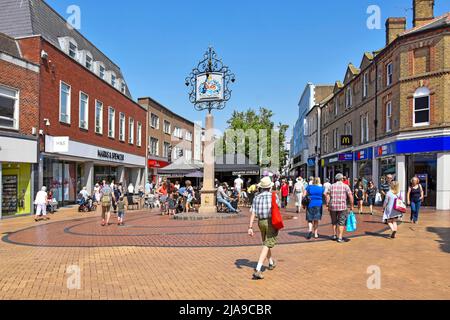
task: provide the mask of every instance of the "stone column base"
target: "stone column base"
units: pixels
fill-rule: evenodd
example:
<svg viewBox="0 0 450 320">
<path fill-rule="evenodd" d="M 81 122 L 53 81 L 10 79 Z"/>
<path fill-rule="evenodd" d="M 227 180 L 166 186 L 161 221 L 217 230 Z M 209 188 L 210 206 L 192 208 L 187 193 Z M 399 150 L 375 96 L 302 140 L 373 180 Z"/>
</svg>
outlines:
<svg viewBox="0 0 450 320">
<path fill-rule="evenodd" d="M 216 195 L 216 190 L 212 189 L 214 190 L 202 190 L 201 193 L 201 205 L 199 209 L 199 213 L 202 214 L 208 214 L 215 213 L 217 212 L 216 203 L 216 198 L 215 193 Z"/>
</svg>

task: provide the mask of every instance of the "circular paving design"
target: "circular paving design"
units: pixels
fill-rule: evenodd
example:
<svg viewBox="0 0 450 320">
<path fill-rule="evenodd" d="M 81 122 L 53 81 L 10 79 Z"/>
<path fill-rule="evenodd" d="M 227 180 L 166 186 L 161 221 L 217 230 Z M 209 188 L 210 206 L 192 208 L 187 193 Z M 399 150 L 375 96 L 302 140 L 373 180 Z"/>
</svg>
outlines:
<svg viewBox="0 0 450 320">
<path fill-rule="evenodd" d="M 256 246 L 261 245 L 261 237 L 256 225 L 254 238 L 247 236 L 249 217 L 248 209 L 242 217 L 233 219 L 192 221 L 174 220 L 151 211 L 130 212 L 126 214 L 125 226 L 119 226 L 115 224 L 105 227 L 100 226 L 101 219 L 96 215 L 88 218 L 80 217 L 80 219 L 36 224 L 35 226 L 5 235 L 2 240 L 8 243 L 27 246 L 46 247 L 106 247 L 129 246 L 156 247 L 223 247 Z M 285 228 L 281 232 L 278 239 L 280 244 L 310 243 L 324 241 L 328 241 L 332 233 L 329 214 L 324 211 L 324 217 L 319 228 L 320 238 L 316 240 L 306 240 L 308 231 L 304 213 L 298 215 L 291 213 L 285 214 Z M 345 237 L 349 239 L 363 236 L 379 234 L 387 229 L 381 221 L 381 216 L 358 215 L 358 231 L 353 233 L 346 233 Z M 110 222 L 116 221 L 113 215 Z M 295 215 L 299 219 L 291 219 Z"/>
</svg>

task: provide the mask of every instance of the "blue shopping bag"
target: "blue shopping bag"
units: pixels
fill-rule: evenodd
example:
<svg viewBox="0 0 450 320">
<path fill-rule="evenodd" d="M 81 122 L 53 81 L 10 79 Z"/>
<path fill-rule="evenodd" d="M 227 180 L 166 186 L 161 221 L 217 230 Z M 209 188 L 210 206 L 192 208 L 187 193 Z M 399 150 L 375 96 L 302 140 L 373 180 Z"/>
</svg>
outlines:
<svg viewBox="0 0 450 320">
<path fill-rule="evenodd" d="M 353 212 L 350 212 L 349 216 L 347 220 L 347 227 L 346 225 L 347 232 L 355 232 L 357 229 L 357 222 L 356 217 Z"/>
</svg>

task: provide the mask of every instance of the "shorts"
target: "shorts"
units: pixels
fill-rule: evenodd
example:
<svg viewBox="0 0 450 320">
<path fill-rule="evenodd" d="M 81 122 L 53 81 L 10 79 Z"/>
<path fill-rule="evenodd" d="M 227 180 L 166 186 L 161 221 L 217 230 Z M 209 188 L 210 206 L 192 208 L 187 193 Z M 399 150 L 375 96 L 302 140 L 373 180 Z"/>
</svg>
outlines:
<svg viewBox="0 0 450 320">
<path fill-rule="evenodd" d="M 118 217 L 122 219 L 123 217 L 124 219 L 125 212 L 121 210 L 119 210 L 118 215 Z"/>
<path fill-rule="evenodd" d="M 368 197 L 368 203 L 369 207 L 371 204 L 372 206 L 375 205 L 375 197 Z"/>
<path fill-rule="evenodd" d="M 315 206 L 317 207 L 313 207 L 307 208 L 306 220 L 309 222 L 318 221 L 320 221 L 322 218 L 322 207 L 321 207 Z"/>
<path fill-rule="evenodd" d="M 330 212 L 332 223 L 332 225 L 345 226 L 346 226 L 347 222 L 348 215 L 348 211 L 346 210 L 344 211 L 332 211 Z"/>
<path fill-rule="evenodd" d="M 258 224 L 261 234 L 264 247 L 265 246 L 271 249 L 274 248 L 277 243 L 277 241 L 278 231 L 274 228 L 273 227 L 271 221 L 269 221 L 269 219 L 258 220 Z"/>
<path fill-rule="evenodd" d="M 106 217 L 106 213 L 111 211 L 111 205 L 109 206 L 102 206 L 102 219 L 105 219 Z"/>
</svg>

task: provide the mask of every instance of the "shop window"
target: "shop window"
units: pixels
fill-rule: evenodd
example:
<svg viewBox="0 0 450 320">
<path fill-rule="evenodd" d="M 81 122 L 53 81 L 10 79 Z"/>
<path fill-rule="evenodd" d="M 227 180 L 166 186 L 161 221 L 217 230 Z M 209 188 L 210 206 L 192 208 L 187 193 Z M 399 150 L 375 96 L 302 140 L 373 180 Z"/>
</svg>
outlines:
<svg viewBox="0 0 450 320">
<path fill-rule="evenodd" d="M 103 103 L 97 100 L 96 100 L 95 119 L 95 132 L 98 134 L 103 134 Z"/>
<path fill-rule="evenodd" d="M 59 121 L 65 123 L 70 124 L 70 120 L 71 100 L 71 87 L 62 81 L 60 84 L 60 112 Z"/>
<path fill-rule="evenodd" d="M 25 163 L 0 163 L 2 170 L 1 178 L 2 200 L 1 202 L 2 216 L 9 216 L 19 214 L 27 214 L 32 213 L 31 177 L 31 164 Z"/>
<path fill-rule="evenodd" d="M 414 97 L 413 126 L 424 126 L 430 124 L 430 93 L 429 89 L 425 87 L 421 87 L 415 92 Z"/>
<path fill-rule="evenodd" d="M 79 105 L 79 127 L 82 129 L 88 130 L 88 115 L 89 103 L 89 99 L 88 95 L 82 92 L 80 92 Z"/>
<path fill-rule="evenodd" d="M 0 127 L 5 128 L 19 130 L 19 91 L 1 86 L 0 87 Z"/>
</svg>

